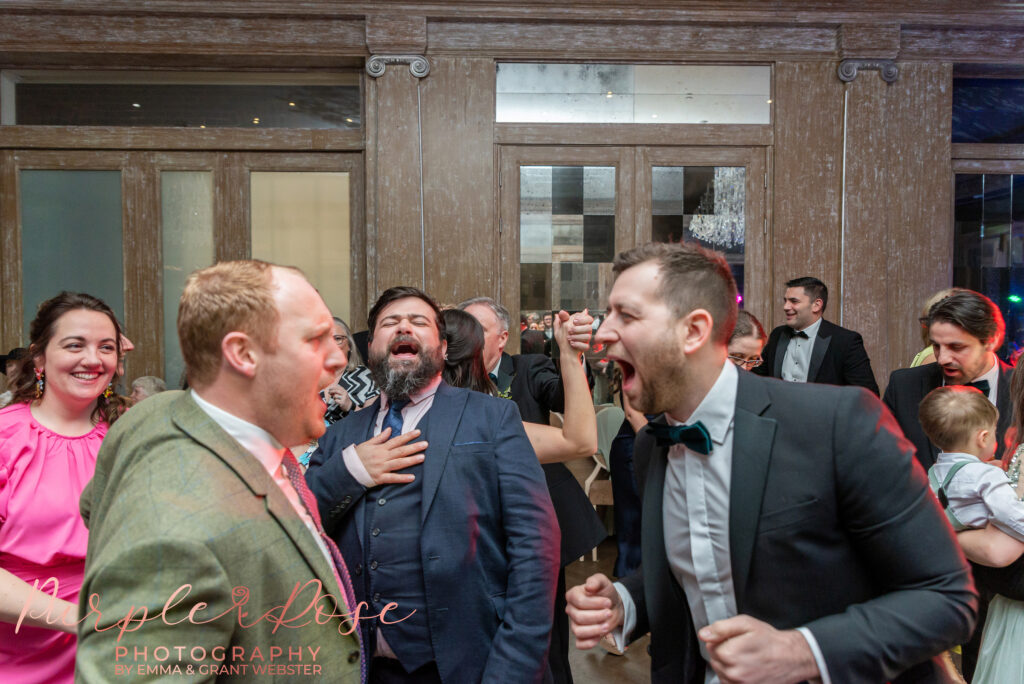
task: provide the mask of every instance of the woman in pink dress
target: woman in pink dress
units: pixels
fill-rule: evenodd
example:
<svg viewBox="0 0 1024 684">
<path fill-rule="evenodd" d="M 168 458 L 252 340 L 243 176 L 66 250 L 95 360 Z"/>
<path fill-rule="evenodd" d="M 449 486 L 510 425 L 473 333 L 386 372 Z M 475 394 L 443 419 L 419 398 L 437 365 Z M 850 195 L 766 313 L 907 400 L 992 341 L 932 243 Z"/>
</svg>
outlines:
<svg viewBox="0 0 1024 684">
<path fill-rule="evenodd" d="M 90 295 L 64 292 L 42 304 L 30 330 L 29 358 L 24 359 L 15 379 L 13 403 L 0 411 L 0 682 L 73 682 L 78 593 L 83 576 L 88 534 L 78 511 L 81 492 L 93 475 L 98 449 L 110 423 L 117 417 L 124 400 L 112 392 L 121 350 L 120 331 L 115 315 L 105 303 Z"/>
</svg>

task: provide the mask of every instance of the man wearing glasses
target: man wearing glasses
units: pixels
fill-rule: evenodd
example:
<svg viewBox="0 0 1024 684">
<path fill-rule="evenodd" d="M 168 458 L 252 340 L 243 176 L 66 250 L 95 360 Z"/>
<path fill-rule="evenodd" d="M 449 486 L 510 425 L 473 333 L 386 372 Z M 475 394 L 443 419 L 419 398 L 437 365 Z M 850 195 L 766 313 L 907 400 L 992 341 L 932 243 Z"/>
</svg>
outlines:
<svg viewBox="0 0 1024 684">
<path fill-rule="evenodd" d="M 783 302 L 786 324 L 773 329 L 764 351 L 764 363 L 755 372 L 762 375 L 780 378 L 787 381 L 861 386 L 879 396 L 879 391 L 861 335 L 822 319 L 828 300 L 828 287 L 817 278 L 803 277 L 787 281 Z"/>
</svg>

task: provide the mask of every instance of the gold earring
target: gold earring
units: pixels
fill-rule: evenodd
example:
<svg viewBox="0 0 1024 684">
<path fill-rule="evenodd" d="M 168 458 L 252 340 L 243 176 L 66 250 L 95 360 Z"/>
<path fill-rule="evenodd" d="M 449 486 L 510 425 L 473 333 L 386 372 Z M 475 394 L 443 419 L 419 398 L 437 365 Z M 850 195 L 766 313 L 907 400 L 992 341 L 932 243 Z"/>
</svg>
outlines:
<svg viewBox="0 0 1024 684">
<path fill-rule="evenodd" d="M 35 397 L 38 399 L 42 397 L 44 393 L 45 389 L 45 383 L 44 370 L 40 368 L 35 368 L 35 374 L 37 379 L 36 386 L 36 390 Z"/>
</svg>

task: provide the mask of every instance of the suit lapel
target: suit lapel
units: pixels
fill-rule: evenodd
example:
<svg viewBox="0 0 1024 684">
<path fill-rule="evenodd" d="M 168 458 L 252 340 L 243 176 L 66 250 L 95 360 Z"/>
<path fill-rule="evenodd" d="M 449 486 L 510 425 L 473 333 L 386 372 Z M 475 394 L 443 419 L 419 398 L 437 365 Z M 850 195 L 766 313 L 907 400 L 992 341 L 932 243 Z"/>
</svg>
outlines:
<svg viewBox="0 0 1024 684">
<path fill-rule="evenodd" d="M 381 399 L 379 395 L 369 406 L 350 415 L 346 420 L 353 420 L 352 433 L 357 440 L 356 444 L 367 440 L 373 437 L 376 420 L 381 404 Z M 364 505 L 356 505 L 354 512 L 355 529 L 357 532 L 354 536 L 358 539 L 361 552 L 363 541 L 362 537 L 365 521 Z"/>
<path fill-rule="evenodd" d="M 749 374 L 740 373 L 734 422 L 733 458 L 730 491 L 730 548 L 734 585 L 738 610 L 743 613 L 745 593 L 769 467 L 777 421 L 761 416 L 772 403 L 762 381 Z"/>
<path fill-rule="evenodd" d="M 792 334 L 792 329 L 785 325 L 781 330 L 774 356 L 772 377 L 782 378 L 782 367 L 785 356 Z"/>
<path fill-rule="evenodd" d="M 424 420 L 429 420 L 429 425 L 438 426 L 431 434 L 425 433 L 428 444 L 425 454 L 421 499 L 421 526 L 426 518 L 442 477 L 456 432 L 469 397 L 468 392 L 457 392 L 443 381 L 438 387 L 432 406 Z"/>
<path fill-rule="evenodd" d="M 938 363 L 934 362 L 930 364 L 930 372 L 922 376 L 923 387 L 917 396 L 916 401 L 919 402 L 931 391 L 942 386 L 944 380 L 942 370 Z M 936 461 L 938 456 L 939 450 L 925 435 L 929 448 L 932 464 Z M 917 409 L 914 407 L 912 415 L 916 418 L 917 414 Z"/>
<path fill-rule="evenodd" d="M 268 513 L 281 527 L 297 548 L 317 578 L 327 587 L 335 587 L 335 574 L 313 536 L 278 485 L 272 479 L 263 464 L 216 424 L 191 398 L 187 393 L 171 406 L 173 422 L 184 432 L 209 451 L 235 473 L 239 479 L 258 497 L 263 498 Z M 337 595 L 333 589 L 331 593 L 344 599 L 344 593 Z"/>
<path fill-rule="evenodd" d="M 499 394 L 506 396 L 510 389 L 510 387 L 515 375 L 515 369 L 512 357 L 506 353 L 502 353 L 497 374 L 497 381 L 496 383 Z"/>
<path fill-rule="evenodd" d="M 1006 431 L 1012 422 L 1013 404 L 1010 393 L 1013 371 L 1013 367 L 997 359 L 1000 369 L 997 391 L 997 397 L 996 405 L 999 412 L 999 418 L 997 428 L 997 434 L 1000 441 L 999 448 L 1003 447 L 1002 441 Z M 1002 453 L 997 450 L 997 455 Z"/>
<path fill-rule="evenodd" d="M 646 478 L 643 486 L 642 507 L 642 518 L 644 525 L 644 533 L 641 538 L 645 584 L 653 589 L 658 587 L 658 568 L 669 568 L 669 563 L 665 546 L 663 499 L 668 447 L 653 445 L 650 451 L 650 458 L 646 465 Z M 660 416 L 655 422 L 664 422 L 664 417 Z M 654 592 L 648 591 L 647 595 L 652 596 Z"/>
<path fill-rule="evenodd" d="M 822 363 L 829 346 L 833 332 L 831 324 L 828 321 L 822 320 L 813 347 L 808 370 L 807 381 L 814 382 L 817 377 L 822 365 Z"/>
</svg>

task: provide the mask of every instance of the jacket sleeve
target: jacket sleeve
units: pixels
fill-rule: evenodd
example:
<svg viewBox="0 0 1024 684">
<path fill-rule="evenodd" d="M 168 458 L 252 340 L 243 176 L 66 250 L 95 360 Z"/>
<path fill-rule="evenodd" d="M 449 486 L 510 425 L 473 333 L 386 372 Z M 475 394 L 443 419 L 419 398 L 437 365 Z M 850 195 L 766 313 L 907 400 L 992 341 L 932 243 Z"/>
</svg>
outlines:
<svg viewBox="0 0 1024 684">
<path fill-rule="evenodd" d="M 843 391 L 834 416 L 832 436 L 837 495 L 850 539 L 868 564 L 881 589 L 879 597 L 849 606 L 843 612 L 818 619 L 806 624 L 818 642 L 834 682 L 888 681 L 907 668 L 969 638 L 977 616 L 977 597 L 968 566 L 946 518 L 930 490 L 922 468 L 913 457 L 913 448 L 900 434 L 897 424 L 879 402 L 862 391 Z"/>
<path fill-rule="evenodd" d="M 334 536 L 338 526 L 344 518 L 355 506 L 367 490 L 357 481 L 347 468 L 342 452 L 351 442 L 346 436 L 346 426 L 342 421 L 331 426 L 319 442 L 318 447 L 311 456 L 305 479 L 316 499 L 324 531 L 330 536 Z"/>
<path fill-rule="evenodd" d="M 858 332 L 850 331 L 853 335 L 842 361 L 842 380 L 843 384 L 863 387 L 879 397 L 880 392 L 872 370 L 870 360 L 865 349 L 862 336 Z"/>
<path fill-rule="evenodd" d="M 526 435 L 515 404 L 510 402 L 503 403 L 494 440 L 501 513 L 506 537 L 505 552 L 508 570 L 507 588 L 503 616 L 486 661 L 482 681 L 541 681 L 546 671 L 548 643 L 560 554 L 560 534 L 542 471 Z"/>
</svg>

